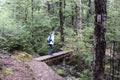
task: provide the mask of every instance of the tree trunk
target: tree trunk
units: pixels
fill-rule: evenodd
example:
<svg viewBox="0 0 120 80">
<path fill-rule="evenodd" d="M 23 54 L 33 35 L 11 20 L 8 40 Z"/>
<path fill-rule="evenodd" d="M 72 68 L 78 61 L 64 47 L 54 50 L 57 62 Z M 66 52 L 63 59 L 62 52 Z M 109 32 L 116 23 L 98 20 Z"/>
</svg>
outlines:
<svg viewBox="0 0 120 80">
<path fill-rule="evenodd" d="M 94 59 L 93 64 L 93 80 L 104 80 L 104 73 L 105 63 L 104 65 L 105 61 L 105 56 L 106 42 L 105 38 L 106 28 L 106 15 L 107 17 L 106 6 L 107 0 L 94 0 L 95 7 L 94 16 L 95 21 L 94 22 L 95 25 L 94 30 L 94 54 L 93 61 Z"/>
<path fill-rule="evenodd" d="M 64 0 L 64 9 L 66 6 L 66 0 Z"/>
<path fill-rule="evenodd" d="M 46 1 L 46 13 L 49 14 L 50 10 L 50 5 L 49 1 Z"/>
<path fill-rule="evenodd" d="M 88 0 L 88 7 L 87 16 L 86 21 L 87 19 L 87 23 L 89 23 L 89 20 L 91 12 L 91 0 Z M 89 26 L 89 25 L 88 24 L 88 26 Z"/>
<path fill-rule="evenodd" d="M 59 0 L 59 13 L 60 23 L 60 27 L 61 37 L 61 41 L 64 42 L 64 30 L 63 23 L 64 25 L 63 20 L 63 13 L 62 6 L 63 2 L 62 1 L 64 0 Z"/>
<path fill-rule="evenodd" d="M 71 22 L 71 25 L 74 26 L 74 11 L 72 10 Z"/>
<path fill-rule="evenodd" d="M 34 9 L 33 4 L 33 0 L 31 0 L 31 26 L 33 26 L 33 11 Z"/>
<path fill-rule="evenodd" d="M 25 15 L 24 24 L 27 24 L 27 19 L 28 15 L 27 17 L 28 13 L 27 8 L 25 8 Z"/>
<path fill-rule="evenodd" d="M 66 0 L 64 0 L 64 8 L 63 13 L 65 14 L 66 2 Z M 63 21 L 65 24 L 65 15 L 63 15 Z"/>
<path fill-rule="evenodd" d="M 89 19 L 91 12 L 91 0 L 88 0 L 88 8 L 87 15 L 87 19 L 89 22 L 88 18 Z"/>
<path fill-rule="evenodd" d="M 80 5 L 81 7 L 81 0 L 78 0 L 76 4 L 77 4 L 76 12 L 77 20 L 76 27 L 77 25 L 77 33 L 79 37 L 83 34 L 81 32 L 82 22 L 81 9 Z"/>
</svg>

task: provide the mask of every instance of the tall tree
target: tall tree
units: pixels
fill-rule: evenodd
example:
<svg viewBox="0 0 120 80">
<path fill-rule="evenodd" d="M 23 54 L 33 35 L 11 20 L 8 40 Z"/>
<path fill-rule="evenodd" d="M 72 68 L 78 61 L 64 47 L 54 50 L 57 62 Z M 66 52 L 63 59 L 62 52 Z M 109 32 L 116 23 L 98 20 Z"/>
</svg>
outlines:
<svg viewBox="0 0 120 80">
<path fill-rule="evenodd" d="M 31 21 L 31 26 L 33 26 L 33 11 L 34 9 L 33 4 L 33 0 L 31 0 L 31 19 L 32 23 Z"/>
<path fill-rule="evenodd" d="M 72 10 L 71 13 L 72 13 L 71 20 L 71 25 L 74 26 L 74 18 L 75 20 L 74 15 L 74 10 Z"/>
<path fill-rule="evenodd" d="M 50 10 L 50 4 L 48 0 L 46 2 L 46 13 L 49 14 Z"/>
<path fill-rule="evenodd" d="M 64 0 L 64 4 L 63 2 L 64 6 L 64 8 L 63 13 L 65 14 L 66 2 L 66 0 Z M 65 24 L 65 15 L 63 15 L 63 20 Z"/>
<path fill-rule="evenodd" d="M 80 5 L 81 7 L 81 0 L 77 0 L 76 5 L 77 3 L 76 10 L 76 16 L 77 20 L 76 21 L 77 29 L 77 33 L 79 37 L 81 36 L 81 32 L 82 22 L 81 9 Z"/>
<path fill-rule="evenodd" d="M 66 0 L 64 0 L 64 9 L 66 5 Z"/>
<path fill-rule="evenodd" d="M 104 64 L 105 56 L 106 42 L 105 36 L 106 30 L 106 18 L 107 14 L 106 7 L 107 0 L 94 0 L 95 7 L 94 16 L 94 20 L 95 18 L 94 23 L 95 27 L 94 28 L 94 55 L 93 59 L 94 57 L 93 64 L 93 80 L 104 80 L 104 69 L 105 65 Z"/>
<path fill-rule="evenodd" d="M 61 38 L 62 43 L 63 41 L 64 43 L 64 28 L 63 23 L 64 25 L 63 18 L 63 6 L 62 8 L 63 4 L 63 0 L 59 0 L 59 13 L 60 25 Z"/>
<path fill-rule="evenodd" d="M 92 0 L 88 0 L 88 4 L 87 5 L 88 7 L 86 15 L 88 16 L 86 16 L 87 26 L 91 26 L 89 25 L 90 21 L 90 18 L 92 10 L 92 5 L 91 7 L 92 3 Z"/>
<path fill-rule="evenodd" d="M 89 22 L 88 18 L 89 19 L 91 11 L 91 0 L 88 0 L 88 8 L 87 15 L 87 19 Z"/>
</svg>

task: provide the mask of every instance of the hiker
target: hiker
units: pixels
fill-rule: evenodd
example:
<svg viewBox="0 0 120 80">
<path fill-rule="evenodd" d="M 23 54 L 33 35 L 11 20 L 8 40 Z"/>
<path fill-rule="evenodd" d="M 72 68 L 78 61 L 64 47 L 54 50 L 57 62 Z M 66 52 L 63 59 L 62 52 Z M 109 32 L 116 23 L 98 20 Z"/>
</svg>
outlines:
<svg viewBox="0 0 120 80">
<path fill-rule="evenodd" d="M 49 44 L 50 50 L 49 54 L 52 55 L 53 54 L 54 42 L 54 36 L 55 32 L 53 27 L 52 29 L 52 33 L 51 31 L 50 34 L 47 39 L 47 43 Z"/>
</svg>

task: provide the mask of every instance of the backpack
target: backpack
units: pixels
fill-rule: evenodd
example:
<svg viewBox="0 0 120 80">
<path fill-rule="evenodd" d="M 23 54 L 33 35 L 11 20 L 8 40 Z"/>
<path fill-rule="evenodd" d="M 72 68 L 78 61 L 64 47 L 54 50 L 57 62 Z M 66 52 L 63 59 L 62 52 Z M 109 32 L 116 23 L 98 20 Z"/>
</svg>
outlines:
<svg viewBox="0 0 120 80">
<path fill-rule="evenodd" d="M 47 43 L 50 43 L 52 41 L 51 36 L 48 36 L 47 41 Z"/>
</svg>

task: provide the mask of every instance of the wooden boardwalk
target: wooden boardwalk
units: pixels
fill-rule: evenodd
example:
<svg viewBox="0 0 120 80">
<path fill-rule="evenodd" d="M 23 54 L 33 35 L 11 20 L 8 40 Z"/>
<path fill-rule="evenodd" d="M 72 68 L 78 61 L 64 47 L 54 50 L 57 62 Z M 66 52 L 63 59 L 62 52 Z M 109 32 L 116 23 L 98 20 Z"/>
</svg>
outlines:
<svg viewBox="0 0 120 80">
<path fill-rule="evenodd" d="M 51 61 L 59 59 L 67 56 L 71 56 L 72 54 L 72 50 L 68 51 L 62 51 L 55 53 L 54 53 L 51 55 L 47 55 L 36 58 L 35 59 L 35 60 L 45 62 L 51 62 Z"/>
</svg>

